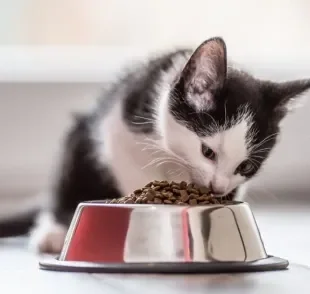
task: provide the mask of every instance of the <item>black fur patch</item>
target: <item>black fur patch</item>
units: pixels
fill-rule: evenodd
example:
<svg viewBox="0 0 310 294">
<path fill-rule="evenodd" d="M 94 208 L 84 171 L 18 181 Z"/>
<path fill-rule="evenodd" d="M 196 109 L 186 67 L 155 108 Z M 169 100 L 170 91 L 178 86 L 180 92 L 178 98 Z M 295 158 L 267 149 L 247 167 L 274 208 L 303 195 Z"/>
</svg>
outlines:
<svg viewBox="0 0 310 294">
<path fill-rule="evenodd" d="M 80 202 L 93 200 L 97 200 L 122 197 L 116 185 L 115 181 L 108 167 L 100 165 L 96 155 L 96 145 L 91 136 L 94 125 L 94 121 L 92 116 L 80 116 L 77 120 L 73 128 L 67 136 L 64 148 L 65 152 L 58 170 L 57 169 L 55 185 L 53 192 L 55 204 L 54 211 L 56 218 L 60 223 L 67 224 L 71 221 L 72 215 Z"/>
<path fill-rule="evenodd" d="M 173 66 L 173 58 L 178 55 L 186 55 L 190 50 L 179 50 L 152 60 L 139 72 L 129 74 L 123 81 L 123 85 L 126 89 L 126 97 L 124 98 L 123 111 L 124 120 L 133 132 L 143 133 L 147 134 L 154 132 L 154 109 L 155 103 L 159 94 L 158 91 L 158 82 L 162 74 Z"/>
</svg>

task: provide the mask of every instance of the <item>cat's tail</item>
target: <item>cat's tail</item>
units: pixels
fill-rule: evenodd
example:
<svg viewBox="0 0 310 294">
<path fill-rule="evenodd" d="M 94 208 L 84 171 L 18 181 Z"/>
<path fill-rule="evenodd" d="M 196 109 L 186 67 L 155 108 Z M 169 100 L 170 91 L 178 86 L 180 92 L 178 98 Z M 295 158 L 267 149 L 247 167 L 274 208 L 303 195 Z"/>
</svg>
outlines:
<svg viewBox="0 0 310 294">
<path fill-rule="evenodd" d="M 32 226 L 34 225 L 36 216 L 40 209 L 40 205 L 42 201 L 41 195 L 35 195 L 32 197 L 0 197 L 0 237 L 7 237 L 18 236 L 27 234 Z"/>
</svg>

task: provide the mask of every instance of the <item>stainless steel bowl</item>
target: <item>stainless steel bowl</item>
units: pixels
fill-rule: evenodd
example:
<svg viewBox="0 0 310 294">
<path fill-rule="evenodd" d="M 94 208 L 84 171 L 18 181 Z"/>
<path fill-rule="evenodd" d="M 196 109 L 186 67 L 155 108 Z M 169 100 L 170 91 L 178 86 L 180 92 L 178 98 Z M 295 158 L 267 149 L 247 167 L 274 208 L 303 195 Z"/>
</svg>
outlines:
<svg viewBox="0 0 310 294">
<path fill-rule="evenodd" d="M 62 251 L 58 259 L 54 261 L 44 261 L 40 263 L 42 269 L 90 271 L 121 271 L 164 272 L 197 271 L 202 272 L 267 270 L 287 268 L 288 261 L 273 257 L 267 254 L 253 214 L 248 204 L 243 202 L 233 202 L 223 205 L 186 206 L 164 205 L 137 205 L 105 204 L 101 202 L 87 202 L 79 204 L 68 232 Z"/>
</svg>

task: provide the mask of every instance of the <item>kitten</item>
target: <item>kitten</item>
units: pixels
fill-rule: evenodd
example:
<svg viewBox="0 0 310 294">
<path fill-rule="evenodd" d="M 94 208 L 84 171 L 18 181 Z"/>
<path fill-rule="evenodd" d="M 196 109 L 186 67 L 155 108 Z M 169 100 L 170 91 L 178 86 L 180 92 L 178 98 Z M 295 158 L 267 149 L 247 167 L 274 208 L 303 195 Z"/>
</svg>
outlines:
<svg viewBox="0 0 310 294">
<path fill-rule="evenodd" d="M 152 60 L 145 65 L 141 65 L 127 74 L 104 93 L 96 108 L 78 118 L 67 136 L 64 148 L 64 152 L 51 195 L 52 204 L 47 211 L 42 211 L 36 227 L 32 230 L 30 244 L 40 251 L 57 253 L 61 250 L 68 225 L 78 203 L 83 201 L 110 198 L 117 198 L 127 194 L 153 180 L 191 181 L 211 188 L 216 196 L 221 197 L 233 192 L 240 198 L 246 182 L 256 175 L 276 144 L 279 131 L 279 124 L 287 113 L 288 108 L 298 95 L 310 88 L 310 80 L 299 80 L 281 83 L 259 80 L 244 72 L 235 69 L 227 65 L 226 46 L 222 38 L 216 37 L 203 42 L 195 51 L 187 50 L 179 50 Z"/>
</svg>

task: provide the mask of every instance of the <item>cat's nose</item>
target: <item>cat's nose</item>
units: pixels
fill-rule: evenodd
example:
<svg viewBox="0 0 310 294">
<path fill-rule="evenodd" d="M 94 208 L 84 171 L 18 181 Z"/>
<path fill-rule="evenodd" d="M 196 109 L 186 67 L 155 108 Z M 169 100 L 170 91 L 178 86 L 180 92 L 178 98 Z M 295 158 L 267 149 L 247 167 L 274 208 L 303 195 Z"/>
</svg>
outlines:
<svg viewBox="0 0 310 294">
<path fill-rule="evenodd" d="M 210 189 L 213 194 L 217 195 L 221 195 L 225 194 L 226 188 L 227 187 L 223 185 L 219 185 L 218 183 L 211 182 L 210 185 Z"/>
</svg>

